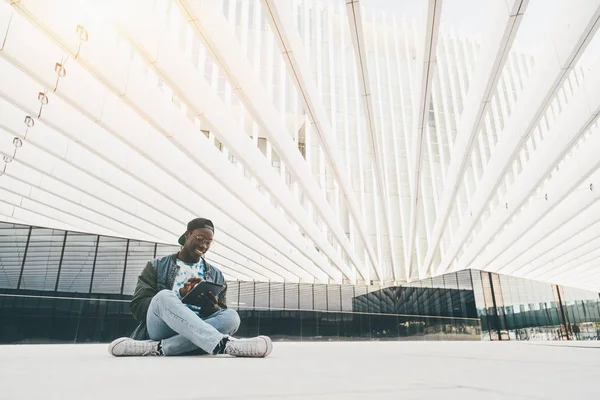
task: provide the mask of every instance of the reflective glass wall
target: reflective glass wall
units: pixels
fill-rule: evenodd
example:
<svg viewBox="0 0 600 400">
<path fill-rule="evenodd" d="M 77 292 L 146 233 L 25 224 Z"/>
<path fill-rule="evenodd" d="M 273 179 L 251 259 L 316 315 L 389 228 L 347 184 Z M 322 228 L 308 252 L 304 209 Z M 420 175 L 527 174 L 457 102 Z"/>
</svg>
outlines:
<svg viewBox="0 0 600 400">
<path fill-rule="evenodd" d="M 137 277 L 148 262 L 158 255 L 173 253 L 178 251 L 178 246 L 172 246 L 126 239 L 45 228 L 10 224 L 0 222 L 0 289 L 55 291 L 82 293 L 94 293 L 133 294 Z"/>
<path fill-rule="evenodd" d="M 409 314 L 469 318 L 478 318 L 473 291 L 471 273 L 468 269 L 458 272 L 410 283 L 396 287 L 388 287 L 355 296 L 353 300 L 353 311 L 380 312 L 394 314 Z"/>
<path fill-rule="evenodd" d="M 129 310 L 129 303 L 139 274 L 148 261 L 155 257 L 177 252 L 178 247 L 125 239 L 34 227 L 0 223 L 0 343 L 107 342 L 116 337 L 130 334 L 136 324 Z M 239 336 L 269 335 L 279 340 L 479 340 L 481 332 L 479 320 L 468 304 L 472 303 L 464 292 L 470 291 L 470 274 L 466 271 L 441 280 L 427 280 L 413 284 L 414 288 L 388 288 L 375 285 L 338 285 L 229 281 L 228 305 L 238 310 L 242 321 Z M 403 293 L 396 307 L 387 307 L 386 303 L 399 291 Z M 410 299 L 403 307 L 404 299 Z"/>
<path fill-rule="evenodd" d="M 598 293 L 474 270 L 466 270 L 394 287 L 371 285 L 338 285 L 229 281 L 228 305 L 238 310 L 242 319 L 241 336 L 268 334 L 279 340 L 440 340 L 479 340 L 587 340 L 600 338 L 600 309 Z M 179 247 L 132 240 L 34 227 L 0 223 L 0 343 L 64 341 L 71 342 L 108 341 L 115 337 L 129 334 L 136 324 L 129 311 L 129 302 L 139 274 L 147 262 L 156 256 L 166 255 L 177 251 Z"/>
<path fill-rule="evenodd" d="M 262 334 L 271 336 L 275 340 L 314 341 L 385 340 L 480 340 L 479 319 L 363 313 L 308 310 L 276 310 L 244 308 L 238 309 L 242 322 L 241 327 L 236 336 L 245 337 Z M 17 343 L 79 343 L 108 342 L 117 337 L 129 335 L 137 324 L 129 312 L 129 298 L 118 299 L 119 295 L 96 295 L 92 298 L 58 293 L 53 297 L 41 292 L 26 294 L 0 294 L 0 344 Z"/>
<path fill-rule="evenodd" d="M 600 312 L 599 299 L 596 293 L 574 288 L 564 287 L 560 293 L 562 302 L 565 307 L 565 318 L 568 322 L 567 331 L 575 340 L 600 340 Z"/>
<path fill-rule="evenodd" d="M 598 293 L 498 274 L 473 270 L 472 274 L 474 294 L 477 306 L 477 312 L 482 324 L 482 338 L 492 340 L 600 340 L 600 298 Z"/>
</svg>

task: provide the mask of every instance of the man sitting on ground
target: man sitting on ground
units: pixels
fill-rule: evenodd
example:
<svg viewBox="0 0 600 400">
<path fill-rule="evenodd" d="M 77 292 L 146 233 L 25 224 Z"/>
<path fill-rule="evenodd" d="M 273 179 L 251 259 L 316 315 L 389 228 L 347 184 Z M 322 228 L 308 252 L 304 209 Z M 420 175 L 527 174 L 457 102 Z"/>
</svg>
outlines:
<svg viewBox="0 0 600 400">
<path fill-rule="evenodd" d="M 266 357 L 272 351 L 272 343 L 270 337 L 262 336 L 246 339 L 238 339 L 231 337 L 239 328 L 240 318 L 235 310 L 226 307 L 226 283 L 221 271 L 204 260 L 204 256 L 212 243 L 214 232 L 214 225 L 209 219 L 197 218 L 188 223 L 187 230 L 178 240 L 182 247 L 178 253 L 155 259 L 147 264 L 139 277 L 131 304 L 131 310 L 134 316 L 140 323 L 131 336 L 114 340 L 109 346 L 109 353 L 115 356 L 155 356 L 159 355 L 172 356 L 192 353 L 211 354 L 226 354 L 242 357 Z M 199 305 L 183 304 L 182 300 L 201 280 L 225 286 L 223 290 L 217 297 L 211 291 L 206 296 L 202 296 Z"/>
</svg>

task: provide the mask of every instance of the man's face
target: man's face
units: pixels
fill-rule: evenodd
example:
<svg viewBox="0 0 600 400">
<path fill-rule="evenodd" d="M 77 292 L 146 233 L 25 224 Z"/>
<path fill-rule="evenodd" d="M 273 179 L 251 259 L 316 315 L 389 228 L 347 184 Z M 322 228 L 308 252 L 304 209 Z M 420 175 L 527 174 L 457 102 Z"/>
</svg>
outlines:
<svg viewBox="0 0 600 400">
<path fill-rule="evenodd" d="M 186 238 L 185 247 L 191 255 L 196 256 L 199 258 L 204 256 L 204 255 L 208 250 L 211 246 L 214 234 L 212 230 L 205 228 L 196 229 L 191 232 L 186 232 Z"/>
</svg>

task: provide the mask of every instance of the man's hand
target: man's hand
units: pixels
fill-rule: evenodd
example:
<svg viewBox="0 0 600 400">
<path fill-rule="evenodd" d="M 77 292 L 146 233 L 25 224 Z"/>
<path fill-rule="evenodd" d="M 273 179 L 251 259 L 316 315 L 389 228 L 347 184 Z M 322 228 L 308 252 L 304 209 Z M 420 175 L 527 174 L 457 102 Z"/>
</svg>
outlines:
<svg viewBox="0 0 600 400">
<path fill-rule="evenodd" d="M 202 281 L 203 281 L 203 279 L 198 277 L 193 277 L 189 279 L 184 283 L 184 286 L 179 289 L 179 293 L 182 298 L 186 296 L 196 285 Z"/>
<path fill-rule="evenodd" d="M 200 295 L 201 303 L 201 309 L 200 314 L 204 317 L 209 316 L 221 309 L 218 303 L 218 298 L 212 291 L 208 291 L 207 295 L 202 294 Z"/>
</svg>

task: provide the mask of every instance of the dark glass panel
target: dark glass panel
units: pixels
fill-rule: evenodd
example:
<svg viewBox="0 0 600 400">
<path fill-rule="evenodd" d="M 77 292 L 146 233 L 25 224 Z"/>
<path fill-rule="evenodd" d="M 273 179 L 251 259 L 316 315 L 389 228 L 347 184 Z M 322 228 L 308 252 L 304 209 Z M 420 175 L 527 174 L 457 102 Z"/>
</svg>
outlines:
<svg viewBox="0 0 600 400">
<path fill-rule="evenodd" d="M 281 283 L 276 284 L 267 282 L 256 282 L 254 285 L 255 292 L 254 297 L 254 307 L 258 309 L 262 309 L 275 308 L 279 309 L 283 308 L 283 284 Z"/>
<path fill-rule="evenodd" d="M 42 228 L 32 228 L 31 235 L 24 265 L 23 274 L 20 289 L 29 290 L 37 290 L 54 291 L 57 280 L 59 267 L 65 235 L 64 231 Z"/>
<path fill-rule="evenodd" d="M 0 258 L 2 261 L 0 264 L 0 288 L 9 289 L 17 289 L 18 282 L 29 231 L 29 226 L 16 225 L 7 223 L 0 223 Z"/>
<path fill-rule="evenodd" d="M 295 283 L 286 283 L 284 289 L 284 299 L 285 309 L 290 310 L 295 310 L 299 309 L 299 285 Z"/>
<path fill-rule="evenodd" d="M 98 247 L 98 253 L 96 257 L 96 264 L 93 277 L 92 293 L 120 293 L 123 276 L 127 245 L 127 239 L 108 237 L 101 236 Z"/>
<path fill-rule="evenodd" d="M 84 234 L 69 231 L 66 241 L 61 268 L 60 278 L 58 284 L 58 291 L 82 293 L 88 293 L 90 289 L 90 285 L 95 255 L 96 245 L 98 237 L 94 235 Z"/>
<path fill-rule="evenodd" d="M 137 279 L 149 261 L 150 262 L 154 257 L 154 243 L 135 241 L 130 239 L 127 255 L 127 261 L 123 293 L 126 294 L 133 294 L 134 291 L 137 284 Z"/>
<path fill-rule="evenodd" d="M 313 299 L 314 297 L 314 293 L 313 286 L 308 284 L 300 284 L 299 288 L 300 292 L 300 310 L 314 310 L 314 303 Z"/>
</svg>

